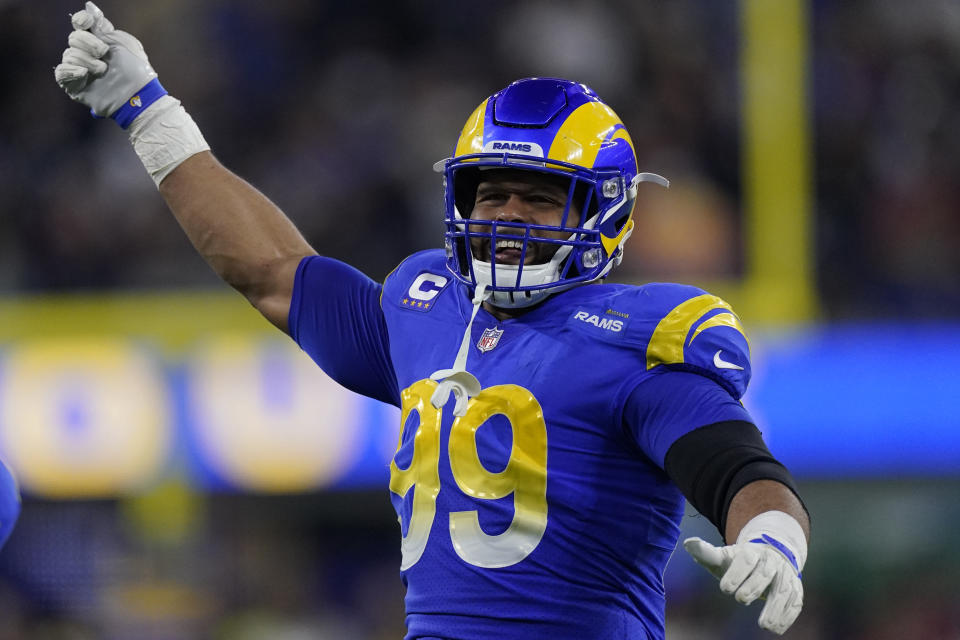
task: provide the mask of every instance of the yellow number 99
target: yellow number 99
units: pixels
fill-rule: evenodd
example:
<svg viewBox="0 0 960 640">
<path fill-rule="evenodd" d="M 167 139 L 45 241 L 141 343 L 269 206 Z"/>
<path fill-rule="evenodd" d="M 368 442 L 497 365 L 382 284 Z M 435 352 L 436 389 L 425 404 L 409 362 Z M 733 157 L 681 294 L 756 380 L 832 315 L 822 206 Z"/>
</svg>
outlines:
<svg viewBox="0 0 960 640">
<path fill-rule="evenodd" d="M 470 400 L 465 414 L 453 421 L 448 444 L 452 475 L 459 489 L 465 494 L 477 499 L 494 500 L 514 494 L 514 517 L 508 528 L 500 534 L 490 535 L 481 530 L 477 511 L 459 511 L 450 513 L 449 531 L 455 551 L 465 561 L 473 565 L 488 568 L 505 567 L 519 562 L 532 552 L 540 542 L 547 525 L 546 477 L 547 435 L 542 410 L 537 400 L 528 390 L 516 385 L 498 385 L 486 389 Z M 416 484 L 410 523 L 402 545 L 404 570 L 416 563 L 425 548 L 436 510 L 435 501 L 440 489 L 438 467 L 441 412 L 430 405 L 429 399 L 437 383 L 422 379 L 404 391 L 401 421 L 404 425 L 411 411 L 416 410 L 421 420 L 415 436 L 413 460 L 407 469 L 401 471 L 394 460 L 391 464 L 391 491 L 402 496 Z M 493 473 L 482 466 L 476 444 L 476 431 L 493 415 L 503 415 L 511 425 L 513 442 L 509 459 L 503 471 Z"/>
</svg>

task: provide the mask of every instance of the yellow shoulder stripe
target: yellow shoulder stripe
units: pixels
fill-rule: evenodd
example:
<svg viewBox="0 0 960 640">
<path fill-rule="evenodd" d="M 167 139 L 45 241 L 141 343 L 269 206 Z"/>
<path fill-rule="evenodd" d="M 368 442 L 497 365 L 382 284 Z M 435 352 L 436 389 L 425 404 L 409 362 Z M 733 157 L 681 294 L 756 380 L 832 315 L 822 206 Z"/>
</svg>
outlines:
<svg viewBox="0 0 960 640">
<path fill-rule="evenodd" d="M 646 351 L 646 366 L 648 370 L 661 364 L 685 363 L 684 350 L 702 331 L 713 327 L 724 326 L 732 328 L 740 333 L 748 340 L 745 330 L 729 304 L 716 296 L 704 294 L 685 301 L 674 308 L 659 322 L 652 334 Z M 698 327 L 687 343 L 686 337 L 695 323 L 707 313 L 720 308 L 725 311 L 710 318 Z"/>
<path fill-rule="evenodd" d="M 713 327 L 726 326 L 734 329 L 741 333 L 747 341 L 749 349 L 749 338 L 738 317 L 732 312 L 720 313 L 712 317 L 700 325 L 693 334 L 687 344 L 689 346 L 700 332 Z"/>
</svg>

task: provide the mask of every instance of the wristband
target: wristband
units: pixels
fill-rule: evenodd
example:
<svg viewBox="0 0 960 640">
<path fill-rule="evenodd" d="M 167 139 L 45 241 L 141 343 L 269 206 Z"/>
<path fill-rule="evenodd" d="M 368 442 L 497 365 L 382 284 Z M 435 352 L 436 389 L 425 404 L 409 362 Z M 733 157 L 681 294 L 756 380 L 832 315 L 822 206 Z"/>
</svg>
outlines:
<svg viewBox="0 0 960 640">
<path fill-rule="evenodd" d="M 160 84 L 158 79 L 154 78 L 119 108 L 110 115 L 125 131 L 135 118 L 155 102 L 168 93 L 166 89 Z M 91 114 L 96 118 L 100 117 L 91 110 Z"/>
<path fill-rule="evenodd" d="M 750 542 L 770 545 L 784 556 L 796 570 L 797 576 L 801 577 L 807 554 L 807 542 L 801 526 L 793 517 L 781 511 L 766 511 L 756 516 L 747 523 L 740 532 L 737 539 L 737 544 Z"/>
</svg>

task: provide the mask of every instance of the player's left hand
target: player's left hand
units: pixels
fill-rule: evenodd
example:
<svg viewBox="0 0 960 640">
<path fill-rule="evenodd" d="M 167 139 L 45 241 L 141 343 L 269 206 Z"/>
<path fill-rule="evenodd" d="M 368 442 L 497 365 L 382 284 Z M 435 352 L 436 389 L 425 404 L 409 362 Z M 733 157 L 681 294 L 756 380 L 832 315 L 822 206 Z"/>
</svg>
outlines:
<svg viewBox="0 0 960 640">
<path fill-rule="evenodd" d="M 738 602 L 748 605 L 758 598 L 766 600 L 758 621 L 760 627 L 782 635 L 792 624 L 800 613 L 803 602 L 803 587 L 799 575 L 799 568 L 773 545 L 763 542 L 745 542 L 721 547 L 717 547 L 695 536 L 684 541 L 684 549 L 700 564 L 720 579 L 720 590 L 729 595 L 733 595 Z"/>
</svg>

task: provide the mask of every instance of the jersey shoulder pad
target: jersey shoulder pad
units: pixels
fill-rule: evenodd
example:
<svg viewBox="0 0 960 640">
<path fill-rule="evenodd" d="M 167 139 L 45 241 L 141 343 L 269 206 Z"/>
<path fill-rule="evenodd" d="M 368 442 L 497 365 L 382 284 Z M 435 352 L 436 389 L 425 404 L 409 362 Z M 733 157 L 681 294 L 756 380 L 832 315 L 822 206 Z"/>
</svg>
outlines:
<svg viewBox="0 0 960 640">
<path fill-rule="evenodd" d="M 647 371 L 660 366 L 692 371 L 712 378 L 726 388 L 738 400 L 746 390 L 751 374 L 749 339 L 740 319 L 727 302 L 696 287 L 675 284 L 655 283 L 639 287 L 637 303 L 642 306 L 646 329 L 649 333 L 645 355 Z"/>
<path fill-rule="evenodd" d="M 440 249 L 431 249 L 418 252 L 405 259 L 385 278 L 382 292 L 381 305 L 388 302 L 404 307 L 425 311 L 431 309 L 437 297 L 450 286 L 456 286 L 456 279 L 447 271 L 445 252 Z"/>
</svg>

